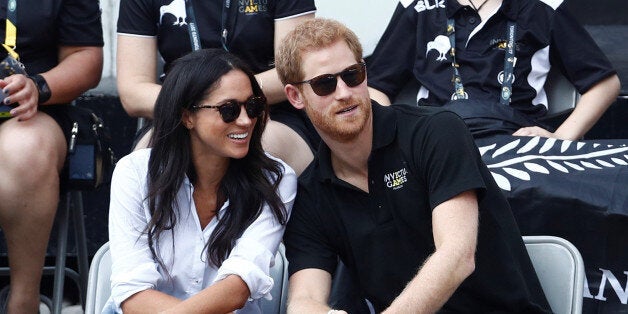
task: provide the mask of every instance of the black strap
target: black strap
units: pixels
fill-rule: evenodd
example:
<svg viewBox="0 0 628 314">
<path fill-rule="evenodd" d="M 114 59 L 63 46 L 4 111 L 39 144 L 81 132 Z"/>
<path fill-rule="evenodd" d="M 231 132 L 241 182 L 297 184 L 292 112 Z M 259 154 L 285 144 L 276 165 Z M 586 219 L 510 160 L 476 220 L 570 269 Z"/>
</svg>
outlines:
<svg viewBox="0 0 628 314">
<path fill-rule="evenodd" d="M 194 12 L 193 7 L 191 0 L 185 0 L 187 17 L 188 19 L 188 28 L 192 50 L 193 51 L 199 50 L 202 48 L 201 45 L 200 36 L 198 32 L 198 29 Z"/>
<path fill-rule="evenodd" d="M 514 69 L 516 62 L 515 50 L 516 30 L 516 23 L 513 21 L 508 21 L 506 31 L 507 44 L 505 48 L 504 65 L 504 69 L 499 76 L 502 86 L 500 96 L 500 103 L 506 105 L 510 104 L 510 98 L 512 94 L 512 84 L 514 80 Z M 459 64 L 457 63 L 456 56 L 455 23 L 454 19 L 450 18 L 447 22 L 447 28 L 446 32 L 450 42 L 451 47 L 450 52 L 452 59 L 453 76 L 452 81 L 454 85 L 454 92 L 452 95 L 452 100 L 464 99 L 468 99 L 468 94 L 465 92 L 461 76 L 459 70 Z"/>
<path fill-rule="evenodd" d="M 229 35 L 227 24 L 228 18 L 228 14 L 230 10 L 231 0 L 224 0 L 224 4 L 222 9 L 221 22 L 221 43 L 224 50 L 228 52 L 229 50 L 227 45 L 228 33 Z"/>
<path fill-rule="evenodd" d="M 202 49 L 200 37 L 197 24 L 193 7 L 192 0 L 185 0 L 187 17 L 188 19 L 188 28 L 192 50 L 194 51 Z M 223 5 L 221 17 L 221 32 L 220 37 L 222 46 L 225 51 L 229 51 L 227 43 L 229 32 L 228 30 L 229 12 L 231 12 L 231 0 L 224 0 Z"/>
<path fill-rule="evenodd" d="M 502 90 L 500 94 L 500 103 L 504 105 L 509 105 L 512 92 L 512 84 L 514 80 L 514 69 L 516 61 L 515 53 L 516 24 L 512 21 L 508 21 L 507 28 L 507 45 L 505 49 L 505 54 L 503 76 L 501 80 L 502 82 Z"/>
</svg>

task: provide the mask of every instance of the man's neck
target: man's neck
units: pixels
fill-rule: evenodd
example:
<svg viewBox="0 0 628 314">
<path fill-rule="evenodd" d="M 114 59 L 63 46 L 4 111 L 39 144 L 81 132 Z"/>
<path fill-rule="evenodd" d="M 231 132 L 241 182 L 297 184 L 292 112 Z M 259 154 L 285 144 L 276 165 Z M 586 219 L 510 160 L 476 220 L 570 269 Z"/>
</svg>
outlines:
<svg viewBox="0 0 628 314">
<path fill-rule="evenodd" d="M 368 159 L 370 155 L 372 146 L 373 130 L 372 121 L 373 117 L 371 113 L 369 120 L 360 134 L 353 140 L 349 142 L 340 142 L 323 138 L 330 149 L 331 153 L 331 160 L 333 171 L 338 178 L 353 185 L 368 193 Z"/>
<path fill-rule="evenodd" d="M 497 8 L 501 6 L 503 0 L 457 0 L 462 5 L 467 5 L 477 10 L 477 11 L 480 16 L 482 21 L 487 20 Z"/>
</svg>

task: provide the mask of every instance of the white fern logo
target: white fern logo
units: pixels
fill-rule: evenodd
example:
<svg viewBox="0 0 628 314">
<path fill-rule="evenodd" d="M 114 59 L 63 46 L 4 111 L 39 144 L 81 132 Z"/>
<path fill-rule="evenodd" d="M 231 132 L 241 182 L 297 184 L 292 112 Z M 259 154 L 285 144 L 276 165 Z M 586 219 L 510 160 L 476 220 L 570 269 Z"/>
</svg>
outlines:
<svg viewBox="0 0 628 314">
<path fill-rule="evenodd" d="M 624 166 L 628 166 L 628 146 L 624 145 L 602 145 L 597 143 L 575 142 L 548 138 L 544 141 L 539 137 L 533 137 L 527 142 L 523 139 L 517 139 L 498 148 L 496 144 L 479 147 L 480 154 L 484 156 L 489 153 L 491 160 L 508 152 L 513 157 L 490 164 L 487 161 L 487 166 L 496 182 L 501 189 L 510 191 L 512 186 L 510 179 L 531 181 L 531 173 L 536 173 L 548 175 L 555 171 L 565 173 L 594 170 L 599 170 Z M 560 153 L 565 155 L 543 155 L 558 144 L 560 145 Z M 598 150 L 584 153 L 579 150 L 588 145 Z"/>
</svg>

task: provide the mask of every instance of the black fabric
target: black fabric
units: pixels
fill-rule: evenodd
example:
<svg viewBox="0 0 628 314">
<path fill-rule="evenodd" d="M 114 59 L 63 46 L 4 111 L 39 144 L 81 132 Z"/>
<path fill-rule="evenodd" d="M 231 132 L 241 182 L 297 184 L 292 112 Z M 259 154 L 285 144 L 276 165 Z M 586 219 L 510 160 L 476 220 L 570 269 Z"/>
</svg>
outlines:
<svg viewBox="0 0 628 314">
<path fill-rule="evenodd" d="M 470 99 L 463 99 L 447 102 L 442 108 L 455 113 L 462 118 L 475 139 L 491 137 L 497 135 L 510 135 L 521 128 L 535 126 L 541 127 L 547 130 L 554 131 L 553 129 L 537 121 L 532 119 L 509 106 L 505 106 L 497 102 L 481 101 Z M 418 105 L 426 105 L 421 100 Z"/>
<path fill-rule="evenodd" d="M 617 313 L 626 311 L 625 283 L 628 255 L 625 246 L 628 241 L 628 167 L 628 140 L 610 140 L 568 141 L 535 137 L 519 137 L 508 135 L 497 135 L 476 140 L 483 160 L 510 203 L 523 235 L 554 235 L 567 239 L 577 247 L 582 255 L 585 265 L 584 313 Z"/>
<path fill-rule="evenodd" d="M 536 119 L 546 114 L 547 103 L 543 89 L 546 75 L 550 67 L 556 67 L 583 93 L 598 82 L 615 73 L 607 59 L 588 34 L 566 10 L 563 3 L 554 8 L 539 0 L 505 0 L 498 12 L 470 37 L 480 22 L 479 15 L 468 6 L 462 6 L 455 0 L 446 0 L 433 8 L 428 9 L 419 5 L 422 0 L 413 2 L 406 7 L 400 2 L 386 30 L 369 61 L 369 85 L 385 93 L 392 99 L 409 79 L 415 78 L 423 87 L 421 95 L 430 105 L 442 105 L 450 101 L 453 92 L 451 60 L 448 51 L 450 46 L 446 37 L 446 24 L 449 17 L 456 20 L 456 56 L 463 83 L 470 99 L 493 102 L 499 99 L 501 83 L 498 78 L 504 66 L 504 48 L 507 20 L 514 20 L 517 25 L 515 78 L 511 106 L 531 118 Z"/>
<path fill-rule="evenodd" d="M 331 165 L 329 148 L 322 144 L 314 161 L 300 177 L 298 194 L 284 239 L 286 245 L 290 273 L 307 268 L 317 268 L 333 273 L 338 255 L 357 279 L 361 290 L 378 312 L 387 307 L 415 274 L 424 261 L 434 250 L 431 222 L 432 209 L 464 191 L 476 190 L 478 196 L 480 221 L 475 271 L 457 290 L 441 312 L 519 312 L 524 313 L 547 312 L 548 306 L 507 203 L 485 167 L 463 122 L 455 115 L 437 108 L 414 108 L 403 106 L 387 108 L 373 104 L 373 146 L 369 162 L 369 194 L 335 177 Z"/>
<path fill-rule="evenodd" d="M 229 19 L 227 28 L 229 32 L 227 43 L 229 51 L 239 56 L 249 64 L 255 73 L 259 73 L 274 67 L 274 26 L 275 20 L 315 11 L 314 0 L 232 1 L 231 9 L 237 11 L 234 18 Z M 191 46 L 186 19 L 185 6 L 185 0 L 123 0 L 120 4 L 120 9 L 117 29 L 118 33 L 158 37 L 158 49 L 165 62 L 165 69 L 174 60 L 190 52 Z M 224 0 L 216 0 L 206 1 L 192 0 L 201 41 L 202 48 L 223 48 L 220 40 L 221 28 L 221 17 Z"/>
<path fill-rule="evenodd" d="M 16 51 L 20 56 L 20 61 L 24 63 L 27 72 L 32 75 L 47 71 L 58 64 L 58 46 L 103 46 L 102 31 L 100 9 L 97 2 L 92 0 L 51 0 L 47 1 L 25 0 L 20 0 L 18 4 L 17 46 Z M 0 1 L 0 37 L 4 43 L 5 33 L 5 22 L 7 1 Z"/>
</svg>

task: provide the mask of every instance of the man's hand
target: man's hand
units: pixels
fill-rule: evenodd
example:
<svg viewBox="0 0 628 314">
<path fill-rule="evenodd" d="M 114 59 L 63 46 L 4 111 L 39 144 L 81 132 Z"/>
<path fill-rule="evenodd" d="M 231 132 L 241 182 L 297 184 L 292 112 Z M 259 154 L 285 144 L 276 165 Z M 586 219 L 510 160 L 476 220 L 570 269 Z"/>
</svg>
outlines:
<svg viewBox="0 0 628 314">
<path fill-rule="evenodd" d="M 4 104 L 8 105 L 13 103 L 18 105 L 10 111 L 11 115 L 21 121 L 27 120 L 31 118 L 36 114 L 38 105 L 39 95 L 37 88 L 34 82 L 26 76 L 22 74 L 16 74 L 0 80 L 0 87 L 5 94 Z"/>
</svg>

